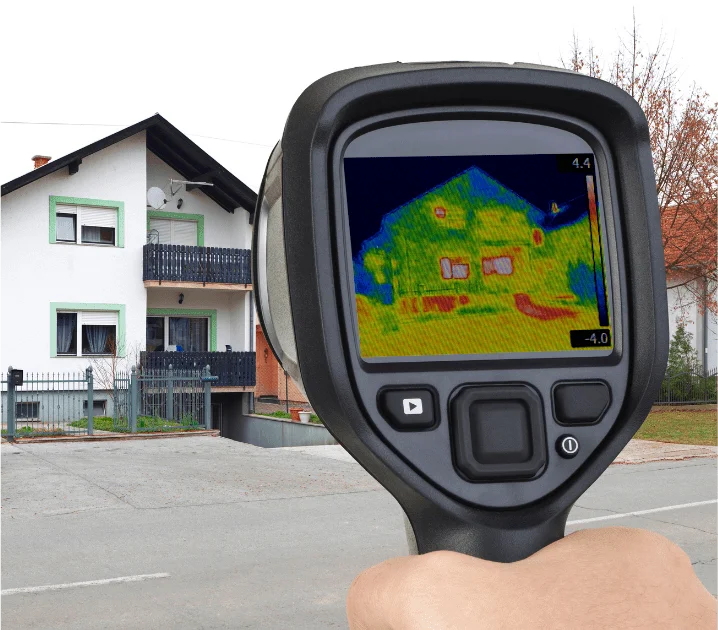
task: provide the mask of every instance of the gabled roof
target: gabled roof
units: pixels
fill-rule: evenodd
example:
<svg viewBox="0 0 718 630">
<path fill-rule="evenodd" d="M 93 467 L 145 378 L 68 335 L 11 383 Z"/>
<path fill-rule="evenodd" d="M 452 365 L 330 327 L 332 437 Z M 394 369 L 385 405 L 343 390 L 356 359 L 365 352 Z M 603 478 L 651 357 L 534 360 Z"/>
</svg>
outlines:
<svg viewBox="0 0 718 630">
<path fill-rule="evenodd" d="M 70 174 L 77 172 L 83 158 L 93 154 L 142 131 L 146 131 L 147 148 L 187 180 L 213 182 L 213 187 L 206 186 L 197 188 L 228 212 L 234 212 L 234 208 L 241 207 L 247 210 L 252 218 L 257 194 L 158 113 L 148 118 L 47 164 L 2 185 L 0 194 L 5 195 L 60 169 L 67 168 Z"/>
</svg>

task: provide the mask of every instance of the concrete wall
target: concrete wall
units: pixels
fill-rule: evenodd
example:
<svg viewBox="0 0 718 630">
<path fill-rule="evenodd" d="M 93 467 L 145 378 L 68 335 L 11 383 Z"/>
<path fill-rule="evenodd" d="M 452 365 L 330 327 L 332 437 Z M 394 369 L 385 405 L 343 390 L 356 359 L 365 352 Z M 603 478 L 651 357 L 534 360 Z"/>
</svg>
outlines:
<svg viewBox="0 0 718 630">
<path fill-rule="evenodd" d="M 84 158 L 78 173 L 69 176 L 68 169 L 62 169 L 2 197 L 2 242 L 0 286 L 0 364 L 4 370 L 8 365 L 40 372 L 65 372 L 86 369 L 89 360 L 81 357 L 51 357 L 50 302 L 95 303 L 120 303 L 126 306 L 126 341 L 128 346 L 135 341 L 145 342 L 146 293 L 142 280 L 142 248 L 146 240 L 146 159 L 145 136 L 142 132 L 90 156 Z M 49 242 L 49 201 L 50 195 L 124 202 L 124 247 L 113 247 Z"/>
<path fill-rule="evenodd" d="M 320 425 L 297 423 L 281 419 L 245 415 L 233 417 L 229 422 L 225 414 L 223 436 L 239 441 L 266 448 L 301 446 L 330 445 L 337 443 L 326 428 Z"/>
</svg>

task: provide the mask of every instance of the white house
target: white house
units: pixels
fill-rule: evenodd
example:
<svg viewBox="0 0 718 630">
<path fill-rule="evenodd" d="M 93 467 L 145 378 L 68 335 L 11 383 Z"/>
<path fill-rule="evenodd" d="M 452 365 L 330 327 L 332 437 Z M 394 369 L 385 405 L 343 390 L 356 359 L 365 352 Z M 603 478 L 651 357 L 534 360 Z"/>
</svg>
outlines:
<svg viewBox="0 0 718 630">
<path fill-rule="evenodd" d="M 707 374 L 714 374 L 718 366 L 718 317 L 708 309 L 699 309 L 696 295 L 701 296 L 703 281 L 689 281 L 690 276 L 674 275 L 668 278 L 668 289 L 667 293 L 670 333 L 672 338 L 680 322 L 684 324 L 686 331 L 690 333 L 700 368 Z M 707 294 L 716 298 L 716 289 L 707 287 L 705 282 Z"/>
<path fill-rule="evenodd" d="M 116 354 L 155 367 L 190 368 L 207 364 L 220 379 L 214 389 L 218 394 L 238 394 L 253 391 L 255 379 L 252 290 L 249 262 L 252 217 L 256 196 L 246 185 L 158 114 L 63 157 L 48 162 L 23 176 L 2 185 L 0 306 L 0 360 L 4 369 L 7 365 L 33 372 L 63 373 L 84 370 L 92 359 Z M 148 205 L 148 190 L 154 187 L 163 190 L 161 204 Z M 179 181 L 200 182 L 211 185 L 186 184 Z"/>
</svg>

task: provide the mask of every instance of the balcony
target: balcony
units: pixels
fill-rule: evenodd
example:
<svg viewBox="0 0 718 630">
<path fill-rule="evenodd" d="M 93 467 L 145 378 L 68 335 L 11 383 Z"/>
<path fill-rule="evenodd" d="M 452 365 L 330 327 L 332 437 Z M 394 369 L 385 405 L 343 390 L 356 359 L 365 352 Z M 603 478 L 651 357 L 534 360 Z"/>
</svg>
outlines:
<svg viewBox="0 0 718 630">
<path fill-rule="evenodd" d="M 146 287 L 160 286 L 167 287 L 201 288 L 205 287 L 215 289 L 251 291 L 251 262 L 250 250 L 242 249 L 160 244 L 146 244 L 143 248 L 143 279 Z"/>
<path fill-rule="evenodd" d="M 143 369 L 154 370 L 167 370 L 171 365 L 173 369 L 182 370 L 200 370 L 209 364 L 211 374 L 220 378 L 211 385 L 214 391 L 253 391 L 256 383 L 256 361 L 254 352 L 152 352 L 142 351 L 140 358 L 140 363 Z"/>
</svg>

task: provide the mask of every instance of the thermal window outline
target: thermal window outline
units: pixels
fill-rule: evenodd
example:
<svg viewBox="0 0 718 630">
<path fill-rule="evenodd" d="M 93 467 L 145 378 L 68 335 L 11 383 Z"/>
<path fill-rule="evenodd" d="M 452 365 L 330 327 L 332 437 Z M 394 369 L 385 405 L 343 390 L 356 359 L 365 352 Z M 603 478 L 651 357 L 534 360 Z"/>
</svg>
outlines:
<svg viewBox="0 0 718 630">
<path fill-rule="evenodd" d="M 482 269 L 484 275 L 491 275 L 495 274 L 502 275 L 513 275 L 513 262 L 511 257 L 507 256 L 501 256 L 503 257 L 482 258 Z"/>
<path fill-rule="evenodd" d="M 465 280 L 469 278 L 470 274 L 470 265 L 462 258 L 456 258 L 452 259 L 447 257 L 440 258 L 440 265 L 442 277 L 444 280 L 455 279 Z"/>
</svg>

